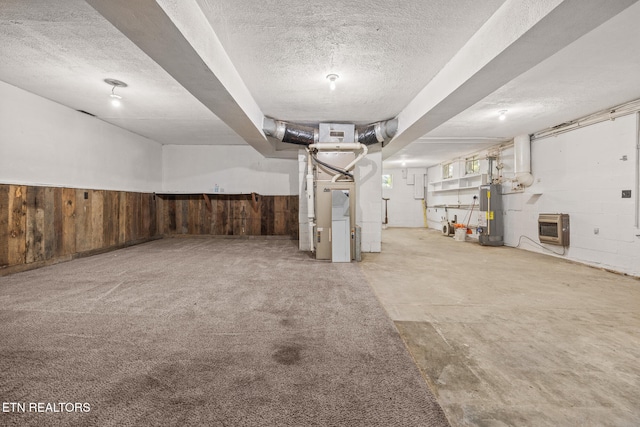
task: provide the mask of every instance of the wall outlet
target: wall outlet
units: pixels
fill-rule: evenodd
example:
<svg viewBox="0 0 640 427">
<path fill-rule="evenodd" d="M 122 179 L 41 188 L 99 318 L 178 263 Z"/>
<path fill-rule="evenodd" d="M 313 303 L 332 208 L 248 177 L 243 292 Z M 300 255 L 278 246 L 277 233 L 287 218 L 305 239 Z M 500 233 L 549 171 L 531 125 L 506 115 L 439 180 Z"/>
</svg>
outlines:
<svg viewBox="0 0 640 427">
<path fill-rule="evenodd" d="M 594 227 L 593 232 L 595 235 L 599 234 L 599 228 L 595 228 Z"/>
<path fill-rule="evenodd" d="M 622 190 L 622 198 L 631 198 L 631 190 Z"/>
</svg>

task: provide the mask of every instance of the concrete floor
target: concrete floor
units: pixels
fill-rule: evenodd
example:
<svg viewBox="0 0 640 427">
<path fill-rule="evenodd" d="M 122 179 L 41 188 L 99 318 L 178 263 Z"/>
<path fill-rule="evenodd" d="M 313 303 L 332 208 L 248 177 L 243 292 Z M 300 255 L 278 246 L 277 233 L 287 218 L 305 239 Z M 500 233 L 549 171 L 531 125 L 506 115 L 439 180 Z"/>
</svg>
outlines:
<svg viewBox="0 0 640 427">
<path fill-rule="evenodd" d="M 388 229 L 383 232 L 383 253 L 365 254 L 361 265 L 368 280 L 400 332 L 407 346 L 453 426 L 639 426 L 640 421 L 640 280 L 569 262 L 553 257 L 505 247 L 482 247 L 476 243 L 455 241 L 434 230 L 420 229 Z"/>
</svg>

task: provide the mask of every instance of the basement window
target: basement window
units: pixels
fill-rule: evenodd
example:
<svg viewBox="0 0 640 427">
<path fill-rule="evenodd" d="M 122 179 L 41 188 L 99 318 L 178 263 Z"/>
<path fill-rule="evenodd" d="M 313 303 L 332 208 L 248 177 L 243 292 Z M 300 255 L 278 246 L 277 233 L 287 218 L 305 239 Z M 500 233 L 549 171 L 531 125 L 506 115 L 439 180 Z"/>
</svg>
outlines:
<svg viewBox="0 0 640 427">
<path fill-rule="evenodd" d="M 480 170 L 480 162 L 477 156 L 472 156 L 474 157 L 466 158 L 465 161 L 465 175 L 474 174 L 478 174 Z"/>
<path fill-rule="evenodd" d="M 393 188 L 392 179 L 392 175 L 390 174 L 386 174 L 388 175 L 382 175 L 382 188 L 385 189 L 391 189 Z"/>
<path fill-rule="evenodd" d="M 442 166 L 442 179 L 446 179 L 454 177 L 453 176 L 453 163 L 447 163 Z"/>
</svg>

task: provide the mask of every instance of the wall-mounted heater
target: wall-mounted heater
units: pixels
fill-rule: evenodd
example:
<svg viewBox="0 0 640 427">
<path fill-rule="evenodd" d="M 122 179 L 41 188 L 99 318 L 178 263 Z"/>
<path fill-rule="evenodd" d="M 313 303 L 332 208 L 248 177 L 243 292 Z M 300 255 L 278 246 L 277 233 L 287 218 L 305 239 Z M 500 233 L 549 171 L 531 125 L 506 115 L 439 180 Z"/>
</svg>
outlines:
<svg viewBox="0 0 640 427">
<path fill-rule="evenodd" d="M 539 240 L 542 243 L 568 247 L 570 243 L 570 231 L 569 214 L 539 214 L 538 224 Z"/>
</svg>

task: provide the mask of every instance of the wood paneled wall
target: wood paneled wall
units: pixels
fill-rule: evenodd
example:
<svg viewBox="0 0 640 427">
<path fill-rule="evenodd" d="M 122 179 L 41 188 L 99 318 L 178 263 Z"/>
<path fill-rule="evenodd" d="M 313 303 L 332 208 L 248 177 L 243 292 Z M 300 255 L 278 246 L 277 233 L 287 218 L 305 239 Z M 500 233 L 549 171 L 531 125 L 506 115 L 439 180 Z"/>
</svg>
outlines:
<svg viewBox="0 0 640 427">
<path fill-rule="evenodd" d="M 272 235 L 289 236 L 294 239 L 298 239 L 298 196 L 227 195 L 215 194 L 199 195 L 159 195 L 161 207 L 160 219 L 162 232 L 167 235 L 184 234 L 198 235 L 253 236 L 267 236 Z"/>
<path fill-rule="evenodd" d="M 67 188 L 9 185 L 0 185 L 0 274 L 36 267 L 86 254 L 96 253 L 149 240 L 160 236 L 157 224 L 157 202 L 154 194 L 98 190 L 88 190 Z"/>
<path fill-rule="evenodd" d="M 167 235 L 271 236 L 276 235 L 298 239 L 298 196 L 222 195 L 157 195 L 146 193 L 0 184 L 0 275 L 34 268 L 61 261 L 140 243 Z"/>
</svg>

